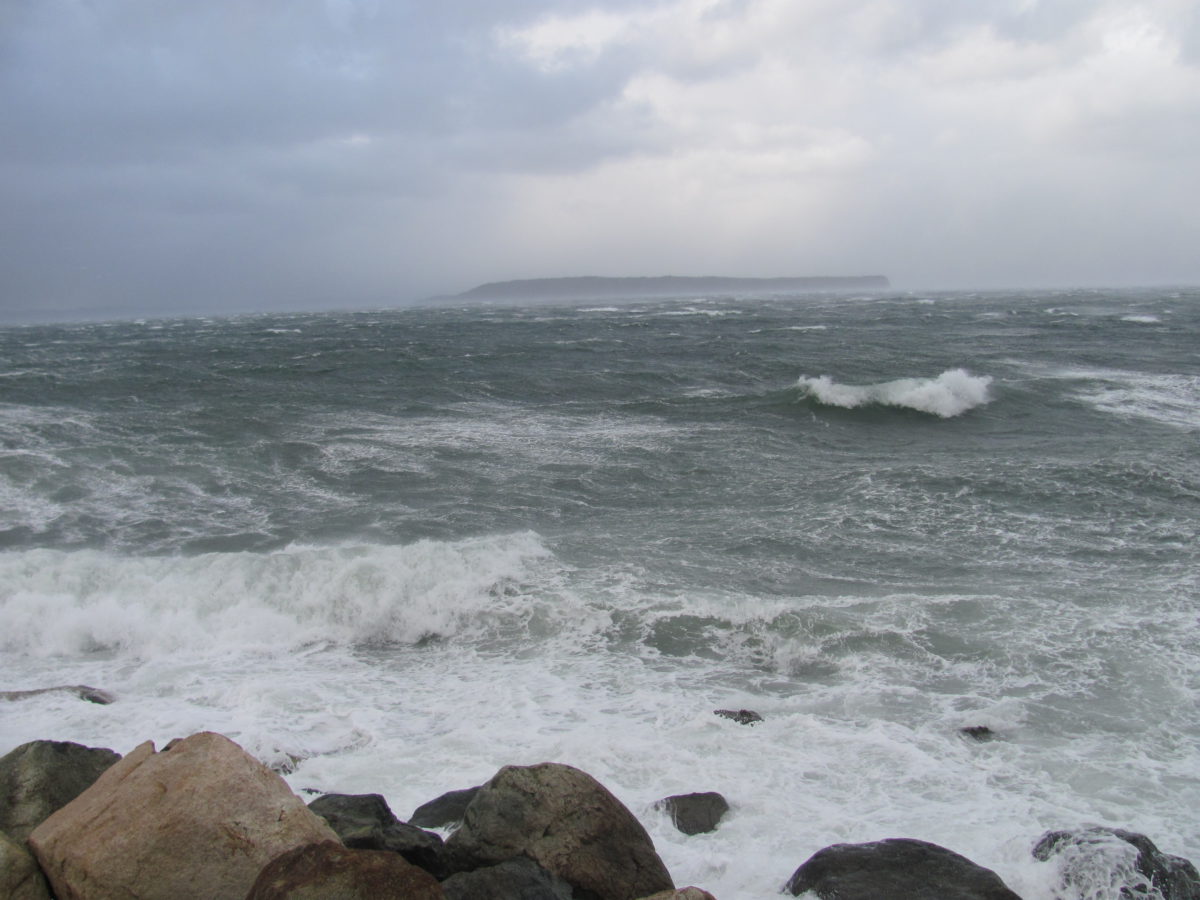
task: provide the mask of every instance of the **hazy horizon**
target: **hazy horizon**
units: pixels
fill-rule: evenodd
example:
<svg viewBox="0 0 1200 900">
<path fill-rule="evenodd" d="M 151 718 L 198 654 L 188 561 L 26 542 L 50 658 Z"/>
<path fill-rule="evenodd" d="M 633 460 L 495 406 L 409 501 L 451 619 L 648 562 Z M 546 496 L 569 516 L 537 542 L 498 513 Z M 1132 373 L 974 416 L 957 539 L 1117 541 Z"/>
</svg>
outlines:
<svg viewBox="0 0 1200 900">
<path fill-rule="evenodd" d="M 499 7 L 477 0 L 434 6 L 354 0 L 271 0 L 248 7 L 229 1 L 166 7 L 129 0 L 89 8 L 64 0 L 18 1 L 0 10 L 0 189 L 3 193 L 0 320 L 381 307 L 414 303 L 492 281 L 561 276 L 724 275 L 743 277 L 885 274 L 897 290 L 1117 287 L 1200 284 L 1200 166 L 1200 9 L 1187 0 L 946 3 L 942 0 L 655 0 L 522 0 Z"/>
</svg>

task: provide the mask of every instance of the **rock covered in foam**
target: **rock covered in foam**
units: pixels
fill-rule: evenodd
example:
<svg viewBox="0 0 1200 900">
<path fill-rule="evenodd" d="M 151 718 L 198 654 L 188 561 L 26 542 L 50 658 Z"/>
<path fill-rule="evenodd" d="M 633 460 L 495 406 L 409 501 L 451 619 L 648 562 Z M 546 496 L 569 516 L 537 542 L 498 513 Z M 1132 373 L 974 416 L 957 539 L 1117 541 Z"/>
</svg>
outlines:
<svg viewBox="0 0 1200 900">
<path fill-rule="evenodd" d="M 692 835 L 714 831 L 724 815 L 730 808 L 725 798 L 718 792 L 700 792 L 683 795 L 673 795 L 656 802 L 654 806 L 667 812 L 676 828 L 684 834 Z"/>
<path fill-rule="evenodd" d="M 133 897 L 150 900 L 195 896 L 199 885 L 205 898 L 243 900 L 265 864 L 295 846 L 337 838 L 325 822 L 309 810 L 280 778 L 227 738 L 215 733 L 201 733 L 169 744 L 157 754 L 151 741 L 142 744 L 102 774 L 91 787 L 37 826 L 28 842 L 60 900 L 106 900 Z"/>
<path fill-rule="evenodd" d="M 86 685 L 61 685 L 51 687 L 25 690 L 7 691 L 0 691 L 0 699 L 9 701 L 22 700 L 37 696 L 58 692 L 71 693 L 83 700 L 101 705 L 107 705 L 115 702 L 115 696 L 107 691 Z"/>
<path fill-rule="evenodd" d="M 120 755 L 108 749 L 86 747 L 76 743 L 38 740 L 26 743 L 16 748 L 0 759 L 0 829 L 19 843 L 24 843 L 34 829 L 50 815 L 73 800 L 96 781 L 101 774 L 121 759 Z"/>
<path fill-rule="evenodd" d="M 523 854 L 572 885 L 576 894 L 604 900 L 628 900 L 675 888 L 645 829 L 621 802 L 591 776 L 566 764 L 544 763 L 528 767 L 506 766 L 484 785 L 468 807 L 462 826 L 445 842 L 454 867 L 462 871 L 493 865 Z"/>
<path fill-rule="evenodd" d="M 763 721 L 763 717 L 758 713 L 752 710 L 744 709 L 736 710 L 722 709 L 718 709 L 713 711 L 717 716 L 733 720 L 739 724 L 750 725 Z"/>
<path fill-rule="evenodd" d="M 309 803 L 309 809 L 324 819 L 336 833 L 346 847 L 394 852 L 437 877 L 446 875 L 441 859 L 444 844 L 440 836 L 399 821 L 380 794 L 349 795 L 339 794 L 328 794 Z"/>
<path fill-rule="evenodd" d="M 50 893 L 46 882 L 34 858 L 24 847 L 0 831 L 0 896 L 6 900 L 50 900 Z"/>
<path fill-rule="evenodd" d="M 871 843 L 833 845 L 819 851 L 797 869 L 784 888 L 795 897 L 812 890 L 819 897 L 840 900 L 878 900 L 882 898 L 904 898 L 908 900 L 1021 900 L 995 873 L 950 850 L 931 843 L 910 839 L 889 839 Z"/>
<path fill-rule="evenodd" d="M 1072 831 L 1055 831 L 1044 834 L 1032 849 L 1033 856 L 1041 861 L 1057 860 L 1059 867 L 1060 889 L 1089 896 L 1097 889 L 1112 889 L 1124 896 L 1151 896 L 1153 891 L 1164 900 L 1200 900 L 1200 875 L 1188 859 L 1162 853 L 1146 835 L 1123 830 L 1096 826 Z"/>
<path fill-rule="evenodd" d="M 332 840 L 296 847 L 270 861 L 260 872 L 244 900 L 441 900 L 446 896 L 433 876 L 394 853 L 376 850 L 349 849 Z"/>
</svg>

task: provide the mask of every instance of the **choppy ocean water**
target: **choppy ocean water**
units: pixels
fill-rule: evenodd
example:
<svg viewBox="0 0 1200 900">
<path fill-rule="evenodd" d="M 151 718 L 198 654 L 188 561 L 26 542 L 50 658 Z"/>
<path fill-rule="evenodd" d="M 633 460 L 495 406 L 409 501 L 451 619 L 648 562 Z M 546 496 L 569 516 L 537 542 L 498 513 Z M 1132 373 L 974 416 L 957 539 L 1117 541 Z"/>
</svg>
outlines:
<svg viewBox="0 0 1200 900">
<path fill-rule="evenodd" d="M 1200 591 L 1200 290 L 714 298 L 607 305 L 445 308 L 12 327 L 0 330 L 0 691 L 85 682 L 119 695 L 110 707 L 53 694 L 0 705 L 0 754 L 31 738 L 72 740 L 120 750 L 209 728 L 227 734 L 268 763 L 291 763 L 294 788 L 383 793 L 400 817 L 439 793 L 479 783 L 505 763 L 567 762 L 596 775 L 644 821 L 678 884 L 698 883 L 723 899 L 773 897 L 800 862 L 828 843 L 911 836 L 940 843 L 992 868 L 1029 900 L 1052 897 L 1055 864 L 1032 861 L 1028 848 L 1047 829 L 1101 824 L 1144 831 L 1164 850 L 1200 861 Z M 670 793 L 720 790 L 734 807 L 717 833 L 685 838 L 649 805 Z M 755 708 L 766 721 L 748 728 L 711 715 L 715 707 Z M 957 729 L 982 724 L 997 735 L 982 744 Z M 1119 885 L 1090 885 L 1079 896 L 1115 897 Z"/>
</svg>

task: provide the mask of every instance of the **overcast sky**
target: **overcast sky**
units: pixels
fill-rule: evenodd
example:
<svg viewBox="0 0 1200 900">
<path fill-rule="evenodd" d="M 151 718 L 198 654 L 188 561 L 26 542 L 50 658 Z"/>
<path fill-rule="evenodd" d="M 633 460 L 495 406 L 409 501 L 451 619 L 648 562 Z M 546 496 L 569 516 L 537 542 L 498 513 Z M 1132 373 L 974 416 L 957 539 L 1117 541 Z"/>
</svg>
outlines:
<svg viewBox="0 0 1200 900">
<path fill-rule="evenodd" d="M 469 0 L 202 0 L 0 0 L 0 315 L 56 310 L 237 310 L 379 306 L 468 288 L 481 281 L 559 275 L 725 275 L 888 274 L 898 287 L 1200 283 L 1200 5 L 1194 0 Z"/>
</svg>

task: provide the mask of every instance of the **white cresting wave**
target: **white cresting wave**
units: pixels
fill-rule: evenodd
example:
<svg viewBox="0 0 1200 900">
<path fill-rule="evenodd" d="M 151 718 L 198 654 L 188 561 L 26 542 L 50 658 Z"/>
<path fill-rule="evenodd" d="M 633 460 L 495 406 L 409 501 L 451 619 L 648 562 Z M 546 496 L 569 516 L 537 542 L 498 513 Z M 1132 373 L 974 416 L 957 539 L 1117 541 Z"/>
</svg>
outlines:
<svg viewBox="0 0 1200 900">
<path fill-rule="evenodd" d="M 816 377 L 801 376 L 797 383 L 803 395 L 825 405 L 850 409 L 874 405 L 907 408 L 946 418 L 954 417 L 990 402 L 991 377 L 973 375 L 962 368 L 945 370 L 935 378 L 907 378 L 863 386 L 839 384 L 827 375 Z"/>
<path fill-rule="evenodd" d="M 126 557 L 98 551 L 27 550 L 0 554 L 0 651 L 38 658 L 107 651 L 147 658 L 180 652 L 208 656 L 256 649 L 281 652 L 316 643 L 351 644 L 412 644 L 433 638 L 488 638 L 526 627 L 533 617 L 558 614 L 555 609 L 543 610 L 527 584 L 538 581 L 537 568 L 553 564 L 553 556 L 536 534 L 528 532 L 449 542 L 424 540 L 401 546 L 361 545 L 289 548 L 268 553 L 211 553 L 188 557 Z"/>
</svg>

